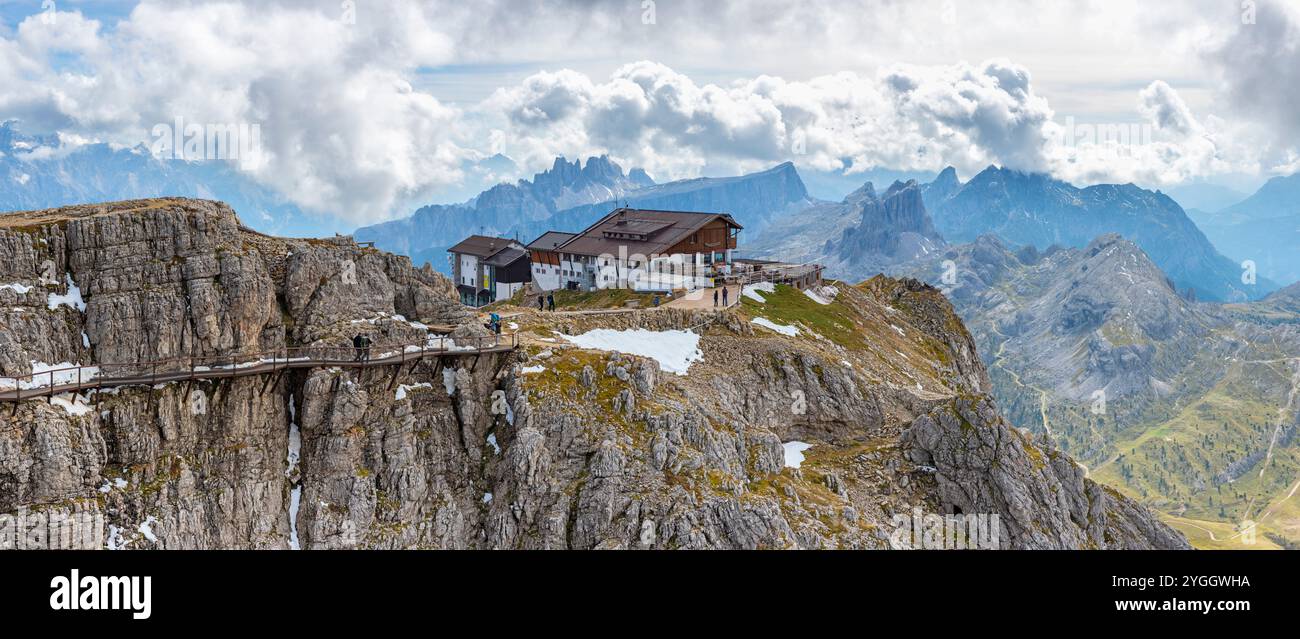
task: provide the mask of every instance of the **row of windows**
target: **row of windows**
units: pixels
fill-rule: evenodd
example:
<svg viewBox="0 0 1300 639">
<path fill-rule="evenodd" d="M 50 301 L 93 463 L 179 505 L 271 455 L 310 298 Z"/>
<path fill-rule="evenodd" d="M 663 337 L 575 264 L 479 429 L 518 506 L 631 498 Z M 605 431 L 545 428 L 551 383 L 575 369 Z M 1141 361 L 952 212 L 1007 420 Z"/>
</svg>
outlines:
<svg viewBox="0 0 1300 639">
<path fill-rule="evenodd" d="M 577 277 L 583 274 L 581 270 L 574 270 L 562 269 L 558 267 L 539 266 L 538 269 L 538 273 L 543 275 L 548 274 L 561 274 L 565 276 Z"/>
<path fill-rule="evenodd" d="M 538 270 L 539 274 L 560 274 L 577 277 L 583 274 L 583 269 L 574 270 L 564 269 L 558 266 L 540 265 L 534 261 L 533 266 Z M 600 259 L 579 257 L 574 263 L 585 264 L 593 263 L 597 266 L 602 267 L 613 266 L 616 260 L 610 259 Z M 706 264 L 726 261 L 727 254 L 722 252 L 702 255 L 702 261 Z M 642 266 L 643 262 L 636 260 L 628 260 L 626 268 L 634 269 Z M 656 261 L 651 261 L 650 267 L 661 266 L 666 266 L 669 262 L 666 258 Z"/>
</svg>

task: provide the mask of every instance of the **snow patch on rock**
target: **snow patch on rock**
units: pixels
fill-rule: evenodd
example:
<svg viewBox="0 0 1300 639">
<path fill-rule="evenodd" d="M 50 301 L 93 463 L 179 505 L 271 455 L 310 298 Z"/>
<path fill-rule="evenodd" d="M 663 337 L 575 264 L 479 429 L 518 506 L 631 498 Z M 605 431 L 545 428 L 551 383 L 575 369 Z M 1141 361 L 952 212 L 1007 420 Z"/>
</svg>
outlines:
<svg viewBox="0 0 1300 639">
<path fill-rule="evenodd" d="M 812 445 L 801 441 L 792 441 L 783 443 L 784 459 L 784 466 L 799 469 L 805 458 L 802 452 L 812 447 Z"/>
<path fill-rule="evenodd" d="M 700 335 L 684 330 L 653 331 L 644 329 L 616 330 L 608 329 L 595 329 L 577 336 L 559 335 L 564 339 L 579 347 L 607 351 L 612 351 L 654 359 L 659 363 L 661 370 L 685 376 L 691 364 L 704 358 L 699 346 Z"/>
<path fill-rule="evenodd" d="M 72 279 L 71 274 L 66 274 L 66 280 L 68 292 L 65 294 L 49 293 L 47 300 L 47 306 L 49 310 L 55 310 L 60 306 L 67 306 L 81 312 L 86 311 L 86 305 L 83 299 L 79 288 Z"/>
<path fill-rule="evenodd" d="M 803 293 L 809 298 L 820 305 L 830 305 L 838 294 L 838 289 L 832 286 L 823 286 L 820 287 L 804 289 Z"/>
<path fill-rule="evenodd" d="M 762 293 L 775 293 L 775 285 L 771 282 L 760 282 L 746 285 L 742 289 L 742 296 L 750 298 L 760 303 L 765 303 L 766 300 Z"/>
<path fill-rule="evenodd" d="M 794 326 L 779 325 L 766 318 L 758 317 L 751 320 L 751 322 L 787 336 L 796 336 L 800 332 L 798 327 Z"/>
</svg>

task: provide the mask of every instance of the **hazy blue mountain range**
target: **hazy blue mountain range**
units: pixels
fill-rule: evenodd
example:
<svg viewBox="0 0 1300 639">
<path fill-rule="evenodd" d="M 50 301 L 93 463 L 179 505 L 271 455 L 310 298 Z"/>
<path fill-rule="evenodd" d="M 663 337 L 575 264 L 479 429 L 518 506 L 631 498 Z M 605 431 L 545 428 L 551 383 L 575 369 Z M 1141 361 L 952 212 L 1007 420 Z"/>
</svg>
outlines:
<svg viewBox="0 0 1300 639">
<path fill-rule="evenodd" d="M 927 174 L 876 169 L 853 174 L 806 170 L 802 176 L 790 162 L 743 176 L 702 178 L 657 184 L 641 169 L 624 170 L 606 157 L 588 159 L 585 163 L 558 158 L 551 169 L 515 183 L 499 183 L 469 196 L 472 190 L 518 171 L 513 161 L 500 155 L 465 164 L 465 182 L 451 192 L 461 203 L 424 206 L 409 217 L 356 230 L 357 238 L 445 270 L 445 248 L 467 235 L 481 232 L 530 239 L 549 229 L 579 230 L 621 203 L 644 207 L 728 211 L 745 226 L 743 253 L 791 259 L 819 259 L 869 270 L 876 262 L 846 253 L 827 254 L 828 240 L 839 240 L 847 229 L 861 226 L 862 208 L 860 178 L 879 184 L 916 179 L 939 241 L 968 241 L 983 233 L 996 233 L 1012 244 L 1083 246 L 1101 233 L 1117 232 L 1140 245 L 1182 290 L 1193 289 L 1201 299 L 1229 300 L 1261 297 L 1277 286 L 1300 279 L 1300 213 L 1296 206 L 1300 178 L 1275 178 L 1248 199 L 1214 214 L 1196 213 L 1205 235 L 1170 197 L 1130 185 L 1101 185 L 1080 189 L 1050 178 L 991 167 L 963 184 L 950 167 L 926 183 Z M 149 155 L 143 147 L 128 149 L 95 144 L 38 155 L 33 149 L 59 149 L 58 140 L 23 135 L 13 122 L 0 124 L 0 211 L 46 208 L 78 203 L 164 196 L 215 198 L 232 204 L 251 228 L 278 235 L 316 236 L 349 231 L 339 220 L 311 215 L 226 162 L 161 161 Z M 1229 196 L 1225 188 L 1192 184 L 1179 195 L 1202 204 Z M 1255 260 L 1261 277 L 1253 287 L 1241 283 L 1241 260 Z M 853 191 L 840 200 L 819 197 Z"/>
<path fill-rule="evenodd" d="M 990 232 L 1015 245 L 1032 245 L 1042 250 L 1052 245 L 1084 247 L 1101 235 L 1115 232 L 1138 245 L 1171 279 L 1182 293 L 1192 289 L 1199 299 L 1227 301 L 1258 299 L 1278 287 L 1262 276 L 1253 285 L 1243 283 L 1241 265 L 1219 253 L 1178 204 L 1169 196 L 1132 185 L 1098 185 L 1080 188 L 1042 174 L 1032 174 L 990 166 L 963 184 L 957 183 L 955 174 L 946 171 L 925 189 L 926 205 L 940 233 L 950 242 L 968 242 Z"/>
<path fill-rule="evenodd" d="M 1272 178 L 1250 197 L 1212 213 L 1198 212 L 1192 218 L 1219 250 L 1236 260 L 1250 260 L 1256 263 L 1259 274 L 1283 284 L 1300 281 L 1300 174 Z"/>
<path fill-rule="evenodd" d="M 837 203 L 869 182 L 878 185 L 887 185 L 896 182 L 906 182 L 913 180 L 923 184 L 933 181 L 937 175 L 932 171 L 900 171 L 877 167 L 868 170 L 853 172 L 851 168 L 834 171 L 827 171 L 808 168 L 799 169 L 799 174 L 810 196 L 819 200 Z"/>
<path fill-rule="evenodd" d="M 1226 186 L 1204 182 L 1195 182 L 1161 189 L 1176 201 L 1191 215 L 1190 210 L 1217 211 L 1241 201 L 1247 194 Z M 1200 222 L 1193 217 L 1194 221 Z"/>
<path fill-rule="evenodd" d="M 68 152 L 57 151 L 46 156 L 32 154 L 33 150 L 59 148 L 57 139 L 23 135 L 13 122 L 0 123 L 0 212 L 50 208 L 76 204 L 167 196 L 221 199 L 242 213 L 242 222 L 257 230 L 277 235 L 301 237 L 327 235 L 342 228 L 328 220 L 305 214 L 297 207 L 225 161 L 195 162 L 156 159 L 142 146 L 128 149 L 112 147 L 106 144 L 89 144 Z"/>
<path fill-rule="evenodd" d="M 625 202 L 632 207 L 655 209 L 728 212 L 751 234 L 784 217 L 813 203 L 794 165 L 787 162 L 766 170 L 734 177 L 688 179 L 651 186 L 626 193 L 618 202 Z M 615 206 L 616 201 L 599 201 L 560 211 L 550 221 L 555 229 L 576 231 L 586 227 Z"/>
<path fill-rule="evenodd" d="M 579 231 L 619 205 L 647 208 L 730 212 L 749 231 L 813 203 L 792 163 L 786 163 L 758 173 L 722 178 L 701 178 L 656 184 L 640 168 L 623 173 L 621 166 L 605 157 L 588 159 L 585 165 L 558 157 L 552 169 L 515 184 L 499 184 L 466 203 L 423 207 L 410 217 L 358 229 L 355 234 L 357 241 L 372 241 L 385 250 L 410 255 L 417 264 L 427 261 L 440 270 L 447 269 L 446 248 L 473 233 L 514 237 L 526 242 L 549 230 Z"/>
<path fill-rule="evenodd" d="M 411 256 L 417 264 L 427 261 L 442 272 L 447 270 L 446 249 L 472 233 L 511 237 L 527 242 L 560 210 L 596 201 L 615 201 L 628 192 L 652 185 L 653 181 L 643 170 L 635 169 L 625 174 L 621 166 L 604 156 L 589 158 L 584 166 L 581 161 L 556 158 L 551 169 L 534 175 L 531 180 L 522 179 L 512 184 L 501 182 L 465 202 L 456 204 L 438 204 L 421 207 L 412 216 L 357 229 L 353 235 L 359 241 L 372 241 L 381 249 Z"/>
</svg>

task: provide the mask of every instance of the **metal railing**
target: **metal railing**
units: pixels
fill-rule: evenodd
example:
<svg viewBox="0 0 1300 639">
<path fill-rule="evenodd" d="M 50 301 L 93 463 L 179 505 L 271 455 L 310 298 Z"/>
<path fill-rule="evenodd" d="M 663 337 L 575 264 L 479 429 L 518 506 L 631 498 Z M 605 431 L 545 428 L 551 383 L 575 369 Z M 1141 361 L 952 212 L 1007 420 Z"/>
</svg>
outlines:
<svg viewBox="0 0 1300 639">
<path fill-rule="evenodd" d="M 762 269 L 749 270 L 733 273 L 721 278 L 725 284 L 752 284 L 766 282 L 786 284 L 803 280 L 812 276 L 814 280 L 824 267 L 817 263 L 810 262 L 798 264 L 766 265 Z"/>
<path fill-rule="evenodd" d="M 336 367 L 361 367 L 399 364 L 435 355 L 465 355 L 512 350 L 518 347 L 518 333 L 454 338 L 447 336 L 430 337 L 417 343 L 396 343 L 373 345 L 364 349 L 351 346 L 313 346 L 291 347 L 253 353 L 212 356 L 188 356 L 141 362 L 77 365 L 50 369 L 19 376 L 0 376 L 0 401 L 18 401 L 35 397 L 50 397 L 62 393 L 93 389 L 207 379 L 229 378 L 272 373 L 294 368 Z"/>
</svg>

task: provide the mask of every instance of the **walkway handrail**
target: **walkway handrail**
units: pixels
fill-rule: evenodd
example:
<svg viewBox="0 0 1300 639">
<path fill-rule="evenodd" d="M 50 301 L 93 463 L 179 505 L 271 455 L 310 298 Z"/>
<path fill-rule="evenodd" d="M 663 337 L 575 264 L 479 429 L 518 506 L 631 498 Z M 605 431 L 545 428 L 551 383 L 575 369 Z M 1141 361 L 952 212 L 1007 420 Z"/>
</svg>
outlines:
<svg viewBox="0 0 1300 639">
<path fill-rule="evenodd" d="M 822 265 L 816 262 L 805 262 L 798 264 L 791 264 L 769 265 L 762 269 L 733 273 L 722 278 L 724 283 L 741 285 L 764 282 L 780 283 L 791 280 L 795 280 L 823 269 Z"/>
<path fill-rule="evenodd" d="M 418 342 L 381 344 L 362 349 L 351 346 L 310 346 L 288 347 L 246 354 L 236 354 L 178 357 L 140 362 L 76 365 L 50 369 L 18 376 L 0 375 L 0 396 L 17 401 L 25 398 L 50 396 L 63 392 L 70 386 L 77 390 L 112 386 L 115 381 L 131 380 L 135 383 L 157 385 L 160 376 L 170 381 L 235 377 L 241 369 L 270 366 L 258 373 L 278 372 L 292 367 L 347 366 L 365 365 L 369 362 L 384 363 L 401 363 L 436 354 L 472 354 L 497 351 L 507 346 L 512 350 L 518 347 L 518 333 L 493 334 L 484 336 L 451 337 L 446 335 L 430 336 Z M 104 374 L 115 369 L 119 371 L 118 375 Z M 177 373 L 186 373 L 177 379 Z"/>
</svg>

